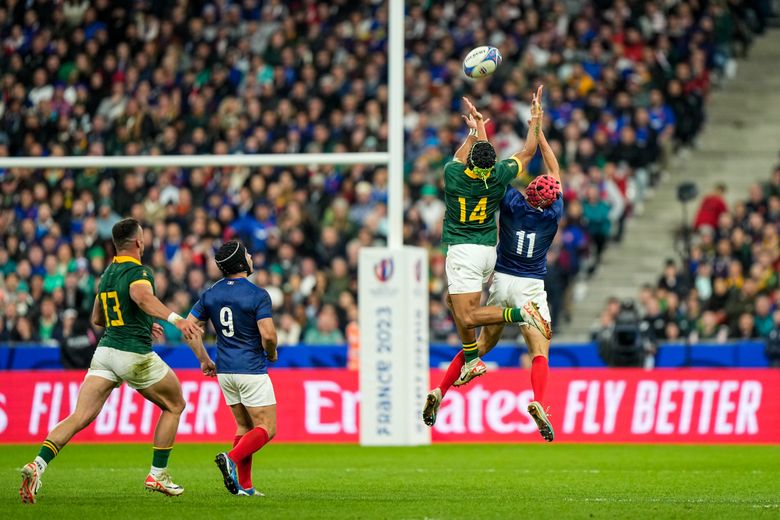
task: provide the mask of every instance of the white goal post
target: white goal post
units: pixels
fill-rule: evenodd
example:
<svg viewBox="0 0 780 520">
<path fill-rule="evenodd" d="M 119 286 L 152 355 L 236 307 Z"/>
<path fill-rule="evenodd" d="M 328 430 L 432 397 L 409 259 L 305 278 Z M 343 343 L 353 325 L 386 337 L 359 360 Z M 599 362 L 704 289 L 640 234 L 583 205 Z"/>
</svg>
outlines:
<svg viewBox="0 0 780 520">
<path fill-rule="evenodd" d="M 388 150 L 384 152 L 349 153 L 191 155 L 29 157 L 0 157 L 0 168 L 11 169 L 87 168 L 126 169 L 137 167 L 159 167 L 284 166 L 353 165 L 357 164 L 386 165 L 388 169 L 388 239 L 386 248 L 368 248 L 361 251 L 359 263 L 361 427 L 360 436 L 362 445 L 417 445 L 430 443 L 430 432 L 419 420 L 419 409 L 428 387 L 428 264 L 427 251 L 421 248 L 403 246 L 404 173 L 403 168 L 404 138 L 403 130 L 404 76 L 404 0 L 387 0 L 388 10 Z"/>
</svg>

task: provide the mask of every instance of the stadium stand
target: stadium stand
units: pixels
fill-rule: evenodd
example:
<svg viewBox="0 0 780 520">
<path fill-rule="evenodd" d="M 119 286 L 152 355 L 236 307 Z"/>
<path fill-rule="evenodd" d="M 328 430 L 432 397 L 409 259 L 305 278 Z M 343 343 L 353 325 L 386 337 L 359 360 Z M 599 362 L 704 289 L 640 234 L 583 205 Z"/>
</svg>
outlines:
<svg viewBox="0 0 780 520">
<path fill-rule="evenodd" d="M 672 259 L 668 260 L 656 286 L 642 286 L 638 299 L 645 327 L 654 341 L 722 342 L 730 338 L 743 340 L 756 339 L 766 340 L 780 329 L 780 280 L 780 240 L 777 233 L 780 220 L 780 162 L 767 182 L 751 186 L 747 199 L 736 204 L 729 210 L 722 196 L 726 188 L 720 185 L 703 199 L 694 221 L 695 230 L 689 266 L 681 266 Z M 594 328 L 594 336 L 600 336 L 612 328 L 619 306 L 615 299 L 606 304 L 598 324 Z"/>
<path fill-rule="evenodd" d="M 734 55 L 744 53 L 765 19 L 763 2 L 645 2 L 640 6 L 621 1 L 588 4 L 537 2 L 534 9 L 521 2 L 410 2 L 407 19 L 405 132 L 406 214 L 404 240 L 431 249 L 431 320 L 433 341 L 455 341 L 454 326 L 445 306 L 441 237 L 441 167 L 465 135 L 457 101 L 467 92 L 492 118 L 489 131 L 502 157 L 522 147 L 531 87 L 542 80 L 548 89 L 546 130 L 566 171 L 567 216 L 549 259 L 548 292 L 555 322 L 565 315 L 573 279 L 595 271 L 601 249 L 622 236 L 623 221 L 636 211 L 677 147 L 692 144 L 704 120 L 704 103 L 711 86 L 734 72 Z M 0 156 L 233 153 L 344 152 L 386 150 L 386 16 L 379 2 L 338 0 L 329 3 L 245 0 L 241 2 L 67 0 L 55 3 L 35 0 L 0 5 Z M 254 254 L 257 284 L 269 289 L 280 316 L 281 336 L 291 343 L 309 339 L 314 343 L 339 340 L 355 317 L 357 252 L 360 247 L 384 242 L 386 230 L 386 169 L 359 166 L 310 168 L 184 168 L 116 170 L 0 170 L 0 342 L 96 341 L 88 319 L 97 276 L 111 259 L 110 229 L 119 216 L 132 215 L 148 224 L 144 262 L 153 266 L 162 300 L 184 313 L 219 273 L 208 260 L 212 250 L 229 237 L 241 237 Z M 486 42 L 499 46 L 508 61 L 490 82 L 468 83 L 460 72 L 460 59 L 470 47 Z M 178 341 L 177 330 L 166 327 L 168 341 Z"/>
</svg>

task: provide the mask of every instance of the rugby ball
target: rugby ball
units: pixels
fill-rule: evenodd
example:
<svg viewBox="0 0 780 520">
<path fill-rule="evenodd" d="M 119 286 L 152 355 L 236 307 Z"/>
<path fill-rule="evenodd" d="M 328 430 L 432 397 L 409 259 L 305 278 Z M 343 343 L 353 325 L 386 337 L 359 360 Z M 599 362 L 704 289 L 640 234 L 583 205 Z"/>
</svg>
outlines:
<svg viewBox="0 0 780 520">
<path fill-rule="evenodd" d="M 492 75 L 502 61 L 502 56 L 500 52 L 497 48 L 490 46 L 480 46 L 469 52 L 463 62 L 463 70 L 465 75 L 470 78 L 475 79 L 483 78 Z"/>
</svg>

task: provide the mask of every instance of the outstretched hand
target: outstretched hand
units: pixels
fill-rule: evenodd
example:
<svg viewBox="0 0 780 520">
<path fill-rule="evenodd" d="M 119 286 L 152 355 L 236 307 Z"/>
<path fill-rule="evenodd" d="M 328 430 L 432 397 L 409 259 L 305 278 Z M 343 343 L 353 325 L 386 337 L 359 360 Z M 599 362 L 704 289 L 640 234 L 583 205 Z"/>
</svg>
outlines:
<svg viewBox="0 0 780 520">
<path fill-rule="evenodd" d="M 462 115 L 463 118 L 468 128 L 476 130 L 477 128 L 477 120 L 473 118 L 470 114 L 466 115 Z M 491 119 L 485 119 L 483 124 L 487 124 L 490 120 Z"/>
<path fill-rule="evenodd" d="M 462 99 L 466 109 L 467 113 L 462 116 L 467 126 L 471 129 L 477 129 L 477 125 L 478 121 L 483 121 L 484 124 L 487 124 L 491 119 L 487 119 L 483 120 L 483 116 L 476 108 L 470 100 L 470 99 L 464 96 Z"/>
<path fill-rule="evenodd" d="M 465 105 L 468 114 L 475 119 L 483 119 L 482 115 L 476 108 L 473 104 L 468 97 L 464 96 L 462 99 Z"/>
<path fill-rule="evenodd" d="M 175 326 L 180 330 L 183 336 L 186 341 L 192 341 L 196 336 L 200 336 L 205 332 L 199 326 L 192 321 L 185 319 L 181 319 L 176 322 Z"/>
<path fill-rule="evenodd" d="M 529 130 L 533 129 L 534 134 L 538 137 L 540 132 L 540 128 L 543 116 L 542 100 L 543 86 L 540 84 L 536 92 L 532 97 L 531 110 L 531 119 L 527 121 Z"/>
<path fill-rule="evenodd" d="M 543 112 L 542 104 L 543 85 L 539 85 L 536 93 L 532 96 L 531 111 L 531 115 L 532 119 L 541 117 Z"/>
</svg>

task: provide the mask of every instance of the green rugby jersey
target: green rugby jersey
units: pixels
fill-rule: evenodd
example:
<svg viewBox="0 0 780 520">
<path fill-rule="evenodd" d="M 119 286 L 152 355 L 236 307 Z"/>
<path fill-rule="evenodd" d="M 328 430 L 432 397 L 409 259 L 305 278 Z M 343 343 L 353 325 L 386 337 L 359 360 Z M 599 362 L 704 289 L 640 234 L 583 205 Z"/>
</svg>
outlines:
<svg viewBox="0 0 780 520">
<path fill-rule="evenodd" d="M 445 185 L 445 203 L 446 207 L 442 238 L 442 242 L 449 245 L 462 244 L 471 244 L 495 246 L 497 242 L 497 228 L 495 216 L 508 185 L 522 173 L 522 164 L 513 157 L 497 163 L 489 175 L 484 181 L 476 176 L 466 165 L 458 161 L 451 161 L 445 165 L 444 171 Z"/>
<path fill-rule="evenodd" d="M 130 296 L 130 287 L 135 284 L 148 284 L 155 290 L 153 274 L 150 268 L 141 264 L 137 259 L 127 256 L 117 256 L 101 277 L 97 296 L 103 311 L 106 324 L 106 329 L 98 345 L 125 351 L 144 354 L 152 351 L 151 329 L 154 319 L 141 310 Z"/>
</svg>

